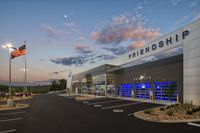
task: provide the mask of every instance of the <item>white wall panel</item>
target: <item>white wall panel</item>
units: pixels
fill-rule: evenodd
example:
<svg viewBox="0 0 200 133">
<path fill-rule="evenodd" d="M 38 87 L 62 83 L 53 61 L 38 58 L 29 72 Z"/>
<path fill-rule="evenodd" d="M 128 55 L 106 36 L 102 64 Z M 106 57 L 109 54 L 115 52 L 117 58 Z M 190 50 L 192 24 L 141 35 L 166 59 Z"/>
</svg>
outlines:
<svg viewBox="0 0 200 133">
<path fill-rule="evenodd" d="M 183 42 L 183 57 L 184 57 L 183 61 L 184 67 L 183 65 L 184 71 L 184 88 L 183 90 L 184 102 L 189 103 L 192 101 L 192 103 L 196 105 L 200 105 L 200 65 L 200 20 L 199 20 L 185 27 L 185 29 L 189 29 L 191 32 L 190 36 L 189 37 L 186 41 Z"/>
</svg>

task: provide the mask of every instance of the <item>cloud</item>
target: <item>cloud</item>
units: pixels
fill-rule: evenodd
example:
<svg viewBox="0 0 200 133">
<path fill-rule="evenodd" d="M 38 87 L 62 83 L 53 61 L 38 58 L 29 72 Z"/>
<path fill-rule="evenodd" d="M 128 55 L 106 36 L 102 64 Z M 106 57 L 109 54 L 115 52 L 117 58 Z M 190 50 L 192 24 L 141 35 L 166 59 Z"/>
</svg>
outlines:
<svg viewBox="0 0 200 133">
<path fill-rule="evenodd" d="M 88 39 L 83 36 L 80 36 L 79 39 L 81 41 L 88 41 Z"/>
<path fill-rule="evenodd" d="M 96 31 L 91 33 L 91 38 L 97 42 L 97 43 L 108 44 L 113 43 L 118 44 L 123 41 L 130 39 L 135 40 L 150 40 L 160 36 L 160 32 L 159 34 L 158 29 L 152 28 L 147 28 L 143 26 L 142 22 L 142 18 L 139 16 L 126 13 L 127 14 L 122 14 L 118 16 L 113 17 L 109 23 L 103 26 L 103 28 L 99 30 L 101 31 Z"/>
<path fill-rule="evenodd" d="M 128 49 L 131 50 L 141 47 L 145 45 L 145 41 L 135 41 L 137 42 L 133 42 L 130 44 Z"/>
<path fill-rule="evenodd" d="M 93 52 L 93 51 L 90 47 L 89 45 L 75 44 L 74 47 L 75 45 L 75 50 L 80 54 L 89 54 Z"/>
<path fill-rule="evenodd" d="M 52 76 L 58 76 L 59 74 L 66 73 L 68 71 L 66 70 L 61 70 L 59 71 L 50 72 L 48 73 Z"/>
<path fill-rule="evenodd" d="M 184 0 L 172 0 L 171 3 L 174 7 L 175 6 L 182 2 Z"/>
<path fill-rule="evenodd" d="M 188 5 L 188 7 L 192 8 L 196 6 L 197 4 L 198 6 L 199 1 L 197 0 L 171 0 L 172 7 L 173 6 L 179 6 L 179 5 L 184 3 L 184 4 Z"/>
<path fill-rule="evenodd" d="M 104 60 L 110 60 L 116 57 L 112 55 L 103 54 L 101 55 L 96 56 L 97 59 Z"/>
<path fill-rule="evenodd" d="M 120 46 L 118 47 L 103 47 L 104 50 L 110 51 L 115 55 L 121 55 L 127 52 L 127 47 L 124 47 Z"/>
<path fill-rule="evenodd" d="M 191 21 L 198 20 L 196 19 L 200 18 L 200 12 L 196 11 L 192 11 L 194 12 L 189 12 L 189 13 L 183 16 L 176 21 L 175 22 L 172 28 L 173 30 L 176 29 L 178 28 L 176 27 L 180 27 L 185 25 L 191 22 Z"/>
<path fill-rule="evenodd" d="M 75 65 L 78 66 L 83 65 L 87 63 L 91 64 L 97 62 L 95 61 L 108 60 L 115 58 L 115 56 L 111 55 L 104 54 L 98 55 L 94 54 L 90 54 L 88 55 L 75 55 L 67 57 L 58 57 L 50 59 L 51 62 L 57 64 L 59 64 L 67 66 L 71 66 Z"/>
<path fill-rule="evenodd" d="M 131 43 L 131 44 L 123 46 L 124 45 L 113 46 L 109 46 L 101 48 L 108 51 L 110 51 L 115 55 L 122 55 L 137 48 L 141 47 L 145 45 L 145 41 L 135 41 Z"/>
<path fill-rule="evenodd" d="M 189 7 L 193 7 L 197 5 L 198 5 L 198 1 L 191 1 L 189 5 Z"/>
<path fill-rule="evenodd" d="M 81 34 L 80 29 L 79 31 L 79 26 L 77 25 L 73 22 L 69 22 L 64 24 L 67 29 L 72 32 L 74 32 L 80 34 Z"/>
<path fill-rule="evenodd" d="M 100 40 L 100 33 L 96 32 L 92 32 L 91 35 L 91 37 L 92 39 L 97 41 Z"/>
<path fill-rule="evenodd" d="M 62 73 L 66 73 L 67 72 L 66 68 L 65 70 L 61 70 L 58 72 Z"/>
<path fill-rule="evenodd" d="M 46 34 L 50 37 L 56 38 L 60 36 L 61 34 L 61 32 L 52 26 L 46 24 L 42 24 L 41 26 L 44 31 L 48 33 Z"/>
<path fill-rule="evenodd" d="M 67 57 L 63 57 L 50 59 L 50 61 L 56 64 L 61 64 L 67 66 L 77 65 L 81 65 L 87 62 L 86 58 L 88 57 L 84 55 L 75 55 L 73 56 Z"/>
<path fill-rule="evenodd" d="M 195 15 L 193 20 L 195 20 L 200 19 L 200 12 L 199 12 Z"/>
<path fill-rule="evenodd" d="M 38 61 L 43 62 L 45 61 L 45 59 L 41 59 Z"/>
<path fill-rule="evenodd" d="M 178 25 L 183 23 L 187 21 L 191 16 L 191 14 L 187 14 L 189 15 L 186 15 L 180 18 L 179 20 L 175 21 L 175 25 Z"/>
<path fill-rule="evenodd" d="M 55 71 L 56 72 L 52 72 L 53 75 L 59 75 L 59 72 Z"/>
</svg>

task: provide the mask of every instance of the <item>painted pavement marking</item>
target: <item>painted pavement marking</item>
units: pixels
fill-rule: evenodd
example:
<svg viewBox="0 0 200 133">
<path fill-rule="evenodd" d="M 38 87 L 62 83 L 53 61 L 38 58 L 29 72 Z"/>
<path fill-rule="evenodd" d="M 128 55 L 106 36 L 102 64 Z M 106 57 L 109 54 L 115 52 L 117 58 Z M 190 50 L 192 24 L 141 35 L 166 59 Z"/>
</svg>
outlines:
<svg viewBox="0 0 200 133">
<path fill-rule="evenodd" d="M 122 104 L 113 106 L 103 107 L 100 109 L 112 109 L 120 107 L 128 106 L 138 104 L 143 102 L 131 102 L 133 103 Z"/>
</svg>

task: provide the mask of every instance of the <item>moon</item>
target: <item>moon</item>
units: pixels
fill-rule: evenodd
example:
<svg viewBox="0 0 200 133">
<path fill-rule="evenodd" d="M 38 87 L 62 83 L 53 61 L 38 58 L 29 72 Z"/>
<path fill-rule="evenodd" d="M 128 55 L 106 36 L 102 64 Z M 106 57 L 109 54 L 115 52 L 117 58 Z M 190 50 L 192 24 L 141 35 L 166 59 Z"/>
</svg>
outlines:
<svg viewBox="0 0 200 133">
<path fill-rule="evenodd" d="M 64 18 L 66 19 L 68 17 L 65 13 Z"/>
</svg>

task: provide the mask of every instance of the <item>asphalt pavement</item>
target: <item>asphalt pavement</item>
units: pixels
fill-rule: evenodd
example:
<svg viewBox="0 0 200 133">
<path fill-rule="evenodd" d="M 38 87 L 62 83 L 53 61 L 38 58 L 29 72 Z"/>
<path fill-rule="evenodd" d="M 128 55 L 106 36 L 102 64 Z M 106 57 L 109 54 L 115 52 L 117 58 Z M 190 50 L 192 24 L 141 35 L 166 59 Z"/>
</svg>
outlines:
<svg viewBox="0 0 200 133">
<path fill-rule="evenodd" d="M 150 122 L 138 119 L 132 116 L 128 116 L 127 114 L 137 111 L 154 107 L 161 106 L 163 105 L 145 103 L 141 103 L 119 107 L 125 111 L 121 113 L 117 113 L 113 112 L 113 108 L 111 109 L 105 109 L 95 107 L 82 102 L 78 102 L 71 98 L 71 99 L 64 97 L 58 96 L 54 94 L 48 95 L 39 95 L 32 99 L 31 105 L 28 109 L 13 111 L 9 112 L 24 112 L 26 113 L 13 114 L 9 114 L 6 116 L 1 115 L 8 112 L 0 112 L 0 133 L 4 133 L 1 131 L 7 131 L 19 133 L 161 133 L 175 133 L 179 132 L 182 133 L 195 132 L 199 132 L 200 128 L 195 126 L 190 125 L 186 123 L 172 124 Z M 119 105 L 117 103 L 122 104 L 130 103 L 130 101 L 116 101 L 116 103 L 110 103 L 105 104 L 101 103 L 103 107 L 107 107 L 115 105 Z M 13 119 L 16 118 L 22 118 L 19 120 L 15 120 L 11 121 L 1 122 L 1 120 L 6 119 Z M 100 102 L 106 101 L 106 99 L 102 100 L 90 101 L 89 102 Z"/>
</svg>

